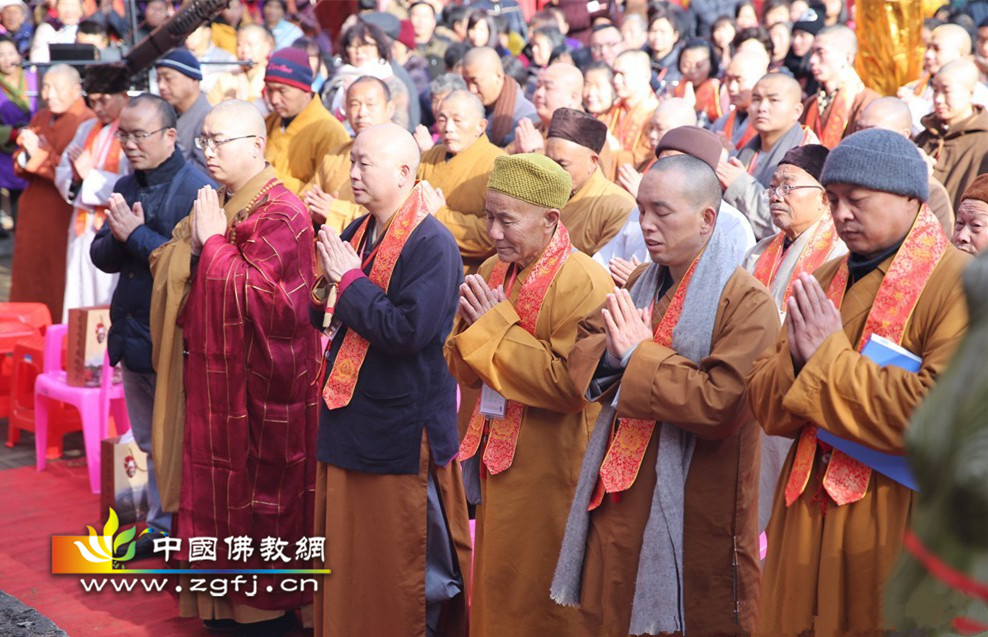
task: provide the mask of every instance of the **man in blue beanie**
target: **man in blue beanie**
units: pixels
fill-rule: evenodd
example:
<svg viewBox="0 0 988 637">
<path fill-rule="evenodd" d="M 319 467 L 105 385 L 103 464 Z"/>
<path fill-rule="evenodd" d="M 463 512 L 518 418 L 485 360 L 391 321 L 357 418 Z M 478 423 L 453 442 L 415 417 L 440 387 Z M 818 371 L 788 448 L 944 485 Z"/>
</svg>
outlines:
<svg viewBox="0 0 988 637">
<path fill-rule="evenodd" d="M 194 140 L 200 135 L 204 119 L 212 107 L 199 86 L 203 78 L 199 62 L 191 52 L 186 49 L 178 48 L 159 59 L 155 65 L 159 95 L 172 106 L 178 114 L 177 127 L 177 141 L 184 158 L 205 172 L 206 164 L 203 151 L 195 147 Z"/>
<path fill-rule="evenodd" d="M 889 627 L 882 614 L 882 590 L 898 555 L 915 496 L 915 485 L 904 459 L 904 434 L 911 415 L 949 361 L 968 324 L 960 276 L 971 258 L 951 246 L 927 204 L 928 184 L 926 164 L 908 139 L 892 131 L 872 129 L 851 134 L 829 153 L 819 180 L 826 192 L 837 233 L 851 252 L 797 278 L 787 305 L 786 323 L 776 347 L 758 359 L 748 377 L 748 399 L 753 412 L 767 434 L 796 438 L 781 473 L 767 530 L 768 552 L 763 572 L 759 634 L 875 634 Z"/>
</svg>

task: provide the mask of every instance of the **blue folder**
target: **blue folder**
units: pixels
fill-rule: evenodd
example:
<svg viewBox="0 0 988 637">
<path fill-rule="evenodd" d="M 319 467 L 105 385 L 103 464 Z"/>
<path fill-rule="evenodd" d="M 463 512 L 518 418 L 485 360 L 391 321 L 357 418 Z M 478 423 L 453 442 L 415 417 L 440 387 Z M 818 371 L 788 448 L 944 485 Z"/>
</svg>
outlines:
<svg viewBox="0 0 988 637">
<path fill-rule="evenodd" d="M 882 453 L 861 444 L 843 439 L 819 427 L 818 438 L 851 457 L 863 463 L 878 472 L 913 490 L 918 492 L 918 484 L 908 464 L 907 456 Z M 860 353 L 883 367 L 893 365 L 914 373 L 918 373 L 922 362 L 920 358 L 893 342 L 880 336 L 872 335 Z"/>
</svg>

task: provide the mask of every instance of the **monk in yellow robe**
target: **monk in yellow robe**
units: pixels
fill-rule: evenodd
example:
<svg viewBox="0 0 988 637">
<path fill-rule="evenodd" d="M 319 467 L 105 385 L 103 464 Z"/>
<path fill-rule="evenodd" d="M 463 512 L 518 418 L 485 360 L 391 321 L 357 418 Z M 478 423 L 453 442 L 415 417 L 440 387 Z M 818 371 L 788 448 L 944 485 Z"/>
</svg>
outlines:
<svg viewBox="0 0 988 637">
<path fill-rule="evenodd" d="M 268 62 L 265 75 L 265 87 L 267 99 L 274 111 L 265 118 L 268 140 L 265 155 L 286 187 L 296 194 L 314 177 L 317 168 L 329 151 L 348 141 L 349 136 L 342 124 L 326 110 L 321 101 L 311 91 L 313 76 L 306 52 L 295 48 L 286 48 L 275 52 Z"/>
<path fill-rule="evenodd" d="M 615 164 L 619 166 L 627 162 L 637 167 L 650 156 L 646 125 L 659 103 L 650 85 L 651 69 L 649 57 L 644 51 L 635 50 L 622 52 L 614 61 L 614 88 L 617 99 L 614 105 L 602 119 L 608 127 L 611 136 L 609 143 L 616 156 Z"/>
<path fill-rule="evenodd" d="M 778 311 L 764 287 L 726 256 L 731 240 L 718 212 L 722 193 L 714 169 L 697 157 L 679 155 L 660 158 L 645 176 L 638 193 L 642 230 L 652 263 L 638 267 L 629 280 L 630 289 L 614 290 L 600 312 L 581 323 L 577 343 L 569 355 L 569 372 L 576 387 L 604 405 L 588 444 L 551 590 L 552 598 L 564 605 L 580 605 L 587 623 L 582 635 L 604 637 L 649 634 L 721 635 L 750 633 L 755 626 L 759 579 L 757 508 L 759 431 L 744 401 L 744 378 L 756 356 L 778 336 Z"/>
<path fill-rule="evenodd" d="M 850 253 L 798 278 L 788 301 L 786 322 L 777 344 L 757 360 L 747 379 L 749 406 L 767 434 L 796 438 L 782 471 L 767 531 L 768 549 L 764 571 L 758 633 L 768 635 L 877 635 L 889 627 L 882 616 L 882 590 L 901 549 L 916 494 L 903 454 L 903 439 L 911 415 L 950 360 L 968 322 L 960 275 L 971 258 L 950 245 L 925 202 L 928 193 L 926 165 L 907 138 L 891 131 L 871 129 L 848 136 L 828 156 L 822 175 L 835 226 Z M 861 350 L 904 348 L 910 355 L 898 354 L 899 363 L 882 367 Z"/>
<path fill-rule="evenodd" d="M 357 217 L 366 214 L 366 210 L 355 203 L 350 178 L 351 161 L 350 154 L 353 144 L 351 139 L 331 150 L 322 160 L 315 174 L 302 190 L 301 197 L 308 207 L 314 225 L 327 225 L 339 234 Z M 387 84 L 382 80 L 369 76 L 364 76 L 354 81 L 347 89 L 345 104 L 349 124 L 356 134 L 369 127 L 384 124 L 390 121 L 394 111 Z"/>
<path fill-rule="evenodd" d="M 466 273 L 476 272 L 479 265 L 496 252 L 488 235 L 484 215 L 484 203 L 487 183 L 496 158 L 505 152 L 488 141 L 485 131 L 484 107 L 479 98 L 468 91 L 458 90 L 450 93 L 439 106 L 436 125 L 443 142 L 422 154 L 417 177 L 428 182 L 444 197 L 444 204 L 435 215 L 452 233 L 458 244 Z"/>
<path fill-rule="evenodd" d="M 566 357 L 575 340 L 578 321 L 601 305 L 611 285 L 606 271 L 573 247 L 559 211 L 571 193 L 570 177 L 553 161 L 539 154 L 520 154 L 496 159 L 486 195 L 490 234 L 498 252 L 461 286 L 458 317 L 444 350 L 450 370 L 460 383 L 478 389 L 483 384 L 482 400 L 460 406 L 472 416 L 460 446 L 460 460 L 476 456 L 482 502 L 477 506 L 471 617 L 471 636 L 530 636 L 579 634 L 580 614 L 552 603 L 547 594 L 552 575 L 552 557 L 558 553 L 579 466 L 598 407 L 588 406 L 566 372 Z"/>
<path fill-rule="evenodd" d="M 267 112 L 262 102 L 262 94 L 265 87 L 265 75 L 266 63 L 274 48 L 275 42 L 270 32 L 261 25 L 254 23 L 245 23 L 240 26 L 235 35 L 235 51 L 240 62 L 250 62 L 249 66 L 240 67 L 235 70 L 218 74 L 207 94 L 207 98 L 213 106 L 226 99 L 237 99 L 250 102 L 262 107 L 262 112 Z M 217 29 L 221 23 L 214 23 L 214 35 Z"/>
<path fill-rule="evenodd" d="M 590 115 L 576 109 L 560 108 L 555 111 L 548 130 L 547 156 L 565 169 L 572 179 L 572 196 L 561 211 L 561 217 L 569 232 L 573 246 L 592 256 L 621 230 L 635 206 L 634 198 L 625 190 L 607 179 L 600 168 L 600 152 L 606 143 L 607 131 L 606 125 Z"/>
</svg>

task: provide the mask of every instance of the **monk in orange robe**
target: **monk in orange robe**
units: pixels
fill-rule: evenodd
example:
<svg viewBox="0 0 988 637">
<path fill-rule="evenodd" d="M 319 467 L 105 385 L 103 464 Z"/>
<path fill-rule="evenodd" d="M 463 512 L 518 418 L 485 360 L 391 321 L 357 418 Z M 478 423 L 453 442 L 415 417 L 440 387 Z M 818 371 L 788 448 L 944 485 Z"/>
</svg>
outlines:
<svg viewBox="0 0 988 637">
<path fill-rule="evenodd" d="M 41 302 L 47 306 L 54 320 L 62 318 L 66 271 L 66 244 L 73 208 L 60 194 L 54 184 L 55 170 L 80 124 L 95 117 L 82 98 L 80 75 L 74 68 L 67 65 L 54 65 L 45 73 L 42 84 L 42 95 L 48 105 L 34 116 L 18 138 L 18 147 L 13 156 L 15 173 L 29 182 L 21 197 L 12 265 L 10 297 L 11 302 Z"/>
<path fill-rule="evenodd" d="M 912 413 L 949 362 L 968 322 L 960 276 L 971 258 L 951 246 L 925 202 L 928 193 L 926 164 L 904 136 L 875 128 L 851 135 L 830 152 L 821 175 L 838 233 L 851 253 L 797 279 L 787 305 L 786 323 L 777 344 L 757 360 L 747 379 L 749 406 L 767 434 L 796 438 L 782 470 L 767 531 L 768 552 L 764 569 L 758 633 L 768 635 L 876 635 L 889 628 L 882 615 L 882 593 L 888 574 L 898 558 L 916 494 L 903 454 L 903 438 Z M 872 358 L 874 351 L 896 352 L 900 362 L 883 367 Z"/>
<path fill-rule="evenodd" d="M 614 291 L 600 312 L 581 322 L 578 340 L 568 359 L 571 382 L 604 404 L 587 447 L 551 591 L 557 603 L 580 606 L 587 622 L 583 635 L 597 637 L 674 633 L 711 635 L 751 633 L 755 626 L 759 581 L 757 507 L 759 431 L 744 402 L 744 377 L 754 360 L 778 335 L 778 313 L 765 288 L 724 256 L 731 240 L 718 212 L 722 192 L 712 167 L 693 156 L 679 155 L 659 159 L 644 177 L 638 195 L 642 230 L 652 263 L 638 267 L 629 280 L 630 290 Z"/>
<path fill-rule="evenodd" d="M 658 100 L 650 86 L 651 68 L 648 56 L 644 51 L 625 51 L 616 58 L 614 64 L 614 89 L 617 100 L 610 110 L 602 119 L 607 126 L 610 133 L 609 145 L 614 152 L 616 165 L 628 163 L 638 167 L 650 154 L 646 125 L 658 105 Z"/>
</svg>

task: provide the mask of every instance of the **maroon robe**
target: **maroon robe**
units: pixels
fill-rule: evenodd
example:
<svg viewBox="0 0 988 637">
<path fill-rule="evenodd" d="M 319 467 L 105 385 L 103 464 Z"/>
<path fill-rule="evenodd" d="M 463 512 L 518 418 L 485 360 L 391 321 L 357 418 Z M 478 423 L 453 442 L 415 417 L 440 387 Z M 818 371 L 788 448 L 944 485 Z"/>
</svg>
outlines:
<svg viewBox="0 0 988 637">
<path fill-rule="evenodd" d="M 184 330 L 185 348 L 184 383 L 187 396 L 178 535 L 184 541 L 179 559 L 188 560 L 188 537 L 217 537 L 216 561 L 192 562 L 191 567 L 227 569 L 311 568 L 311 561 L 294 560 L 298 539 L 314 535 L 315 438 L 318 400 L 319 338 L 309 321 L 309 296 L 314 283 L 313 229 L 305 205 L 278 181 L 269 167 L 242 189 L 254 191 L 250 203 L 238 211 L 227 234 L 207 239 L 192 277 L 190 295 L 179 321 Z M 231 591 L 226 596 L 236 603 L 269 610 L 298 608 L 312 601 L 312 593 L 281 593 L 274 576 L 259 577 L 257 597 Z M 247 560 L 228 560 L 226 537 L 250 536 L 255 553 Z M 283 551 L 290 562 L 261 560 L 260 541 L 267 536 L 289 542 Z M 268 585 L 274 586 L 274 593 L 264 593 Z"/>
</svg>

